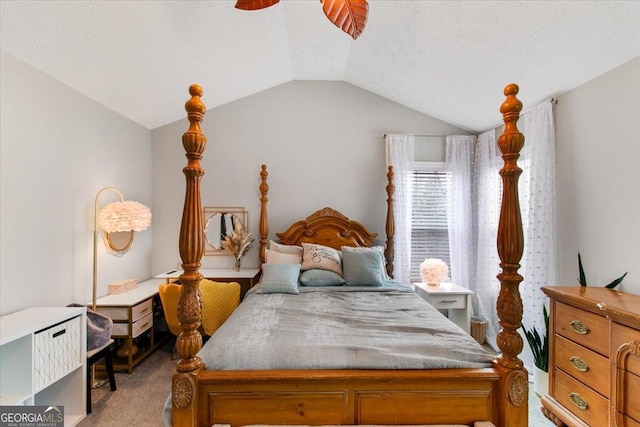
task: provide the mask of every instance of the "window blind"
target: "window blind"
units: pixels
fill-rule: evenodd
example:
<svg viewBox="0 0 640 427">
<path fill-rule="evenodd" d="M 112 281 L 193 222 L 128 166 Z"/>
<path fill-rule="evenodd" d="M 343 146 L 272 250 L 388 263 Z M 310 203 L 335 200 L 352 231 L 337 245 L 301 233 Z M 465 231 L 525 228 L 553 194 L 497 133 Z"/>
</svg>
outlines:
<svg viewBox="0 0 640 427">
<path fill-rule="evenodd" d="M 447 189 L 450 184 L 450 173 L 440 167 L 423 166 L 414 172 L 411 249 L 411 281 L 421 281 L 419 266 L 425 258 L 438 258 L 450 265 L 447 211 Z"/>
</svg>

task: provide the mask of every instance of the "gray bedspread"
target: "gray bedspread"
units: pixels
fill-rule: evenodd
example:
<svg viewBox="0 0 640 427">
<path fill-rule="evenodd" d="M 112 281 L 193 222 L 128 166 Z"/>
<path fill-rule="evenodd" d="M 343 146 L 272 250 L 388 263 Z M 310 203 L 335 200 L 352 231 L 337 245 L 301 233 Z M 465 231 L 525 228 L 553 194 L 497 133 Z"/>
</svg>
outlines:
<svg viewBox="0 0 640 427">
<path fill-rule="evenodd" d="M 382 288 L 368 287 L 300 287 L 300 294 L 265 294 L 249 293 L 233 314 L 202 348 L 199 354 L 208 370 L 309 369 L 429 369 L 489 367 L 493 357 L 472 338 L 405 286 L 391 285 Z"/>
</svg>

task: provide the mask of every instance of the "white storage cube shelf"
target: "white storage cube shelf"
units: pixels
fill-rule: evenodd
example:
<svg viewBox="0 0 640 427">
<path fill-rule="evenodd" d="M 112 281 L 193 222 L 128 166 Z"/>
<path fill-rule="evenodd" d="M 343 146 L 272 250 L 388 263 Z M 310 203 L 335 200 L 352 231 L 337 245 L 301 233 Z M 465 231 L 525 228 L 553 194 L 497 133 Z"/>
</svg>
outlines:
<svg viewBox="0 0 640 427">
<path fill-rule="evenodd" d="M 25 405 L 53 405 L 64 406 L 65 426 L 72 426 L 80 422 L 86 415 L 85 399 L 86 381 L 86 307 L 65 307 L 63 308 L 32 308 L 0 317 L 0 405 L 6 406 Z"/>
</svg>

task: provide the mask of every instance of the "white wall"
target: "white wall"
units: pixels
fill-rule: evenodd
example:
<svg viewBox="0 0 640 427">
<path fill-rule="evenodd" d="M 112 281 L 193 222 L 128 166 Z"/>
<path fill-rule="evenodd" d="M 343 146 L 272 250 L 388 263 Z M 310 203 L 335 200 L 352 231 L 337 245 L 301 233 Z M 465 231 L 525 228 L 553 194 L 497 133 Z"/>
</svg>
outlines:
<svg viewBox="0 0 640 427">
<path fill-rule="evenodd" d="M 636 128 L 640 123 L 640 61 L 639 57 L 561 96 L 555 111 L 557 143 L 557 178 L 559 253 L 559 275 L 561 284 L 576 285 L 578 276 L 577 253 L 581 253 L 588 281 L 594 286 L 603 286 L 627 271 L 628 275 L 617 289 L 640 295 L 640 132 Z"/>
<path fill-rule="evenodd" d="M 203 160 L 205 172 L 202 182 L 202 206 L 244 206 L 249 212 L 249 231 L 256 236 L 256 243 L 243 262 L 244 266 L 257 266 L 260 164 L 267 164 L 269 172 L 269 213 L 271 237 L 292 223 L 326 206 L 333 207 L 379 234 L 378 243 L 383 244 L 386 209 L 386 175 L 383 133 L 435 134 L 468 133 L 459 129 L 344 82 L 294 81 L 208 111 L 204 118 L 203 131 L 209 139 Z M 180 138 L 189 126 L 185 119 L 152 131 L 154 224 L 153 272 L 160 272 L 175 268 L 179 261 L 178 236 L 184 198 L 184 176 L 181 169 L 187 164 Z M 421 160 L 443 160 L 442 139 L 419 138 L 415 144 L 433 144 L 432 148 L 417 147 Z M 232 261 L 230 257 L 208 256 L 203 258 L 203 265 L 213 267 L 222 266 L 231 267 Z M 204 87 L 203 103 L 216 96 Z M 184 87 L 185 102 L 189 94 Z"/>
<path fill-rule="evenodd" d="M 101 188 L 112 185 L 119 188 L 128 200 L 137 200 L 151 207 L 151 158 L 150 131 L 121 116 L 10 55 L 2 51 L 1 62 L 0 204 L 1 208 L 0 287 L 0 315 L 34 306 L 63 306 L 73 302 L 83 303 L 91 299 L 92 275 L 92 247 L 94 198 Z M 121 258 L 107 255 L 101 241 L 99 247 L 99 294 L 106 294 L 107 283 L 127 278 L 145 279 L 149 278 L 152 232 L 137 233 L 133 248 Z M 99 205 L 117 200 L 115 193 L 104 192 Z"/>
</svg>

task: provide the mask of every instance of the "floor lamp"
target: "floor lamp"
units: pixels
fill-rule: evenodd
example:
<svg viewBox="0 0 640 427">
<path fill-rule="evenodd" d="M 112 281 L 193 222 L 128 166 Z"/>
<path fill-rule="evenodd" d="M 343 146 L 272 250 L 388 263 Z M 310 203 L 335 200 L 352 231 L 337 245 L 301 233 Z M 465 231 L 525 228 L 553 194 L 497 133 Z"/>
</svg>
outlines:
<svg viewBox="0 0 640 427">
<path fill-rule="evenodd" d="M 138 202 L 132 201 L 125 201 L 122 193 L 116 187 L 105 187 L 98 192 L 95 198 L 94 213 L 93 258 L 93 289 L 92 308 L 95 312 L 96 307 L 97 293 L 97 264 L 98 228 L 102 229 L 103 239 L 108 250 L 113 254 L 119 256 L 123 254 L 130 248 L 133 241 L 134 232 L 144 230 L 151 224 L 151 213 L 148 207 Z M 106 205 L 98 212 L 98 203 L 100 195 L 107 190 L 116 191 L 120 198 L 119 202 L 110 203 Z M 120 233 L 122 232 L 130 233 L 128 238 L 124 245 L 116 245 L 110 233 Z"/>
<path fill-rule="evenodd" d="M 144 231 L 151 224 L 151 213 L 148 207 L 136 201 L 125 201 L 122 193 L 116 187 L 104 187 L 96 194 L 94 208 L 93 253 L 93 279 L 92 310 L 96 312 L 97 300 L 97 277 L 98 229 L 102 229 L 102 235 L 106 248 L 112 255 L 121 256 L 131 248 L 135 231 Z M 100 195 L 106 191 L 113 191 L 119 195 L 120 201 L 107 204 L 98 213 L 98 203 Z M 115 236 L 126 232 L 124 242 L 119 241 Z M 133 344 L 124 351 L 135 353 L 137 350 Z M 93 384 L 94 388 L 101 384 Z M 95 372 L 91 377 L 95 378 Z"/>
</svg>

